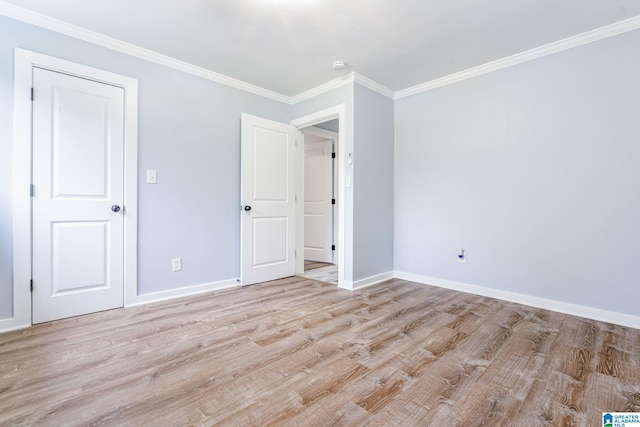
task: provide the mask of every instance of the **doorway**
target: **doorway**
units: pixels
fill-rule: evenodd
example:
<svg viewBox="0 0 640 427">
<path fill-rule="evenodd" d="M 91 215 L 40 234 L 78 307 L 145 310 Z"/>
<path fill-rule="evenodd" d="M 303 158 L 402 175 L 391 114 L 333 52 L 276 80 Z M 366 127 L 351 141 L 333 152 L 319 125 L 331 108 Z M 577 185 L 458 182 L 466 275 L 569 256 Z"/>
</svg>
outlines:
<svg viewBox="0 0 640 427">
<path fill-rule="evenodd" d="M 346 176 L 348 122 L 346 104 L 340 104 L 293 120 L 288 130 L 284 124 L 258 117 L 248 120 L 242 120 L 241 143 L 241 226 L 240 281 L 241 285 L 249 285 L 264 280 L 260 273 L 286 265 L 288 270 L 280 272 L 277 277 L 282 278 L 292 274 L 299 275 L 304 274 L 304 221 L 299 219 L 304 218 L 304 203 L 298 201 L 298 195 L 304 194 L 304 149 L 297 147 L 297 140 L 303 141 L 304 136 L 300 130 L 305 128 L 336 119 L 339 126 L 336 146 L 337 188 L 342 189 L 351 185 Z M 282 183 L 277 191 L 265 198 L 277 200 L 286 212 L 268 216 L 270 221 L 279 221 L 280 227 L 269 227 L 269 239 L 255 239 L 252 225 L 261 220 L 262 213 L 255 210 L 255 184 L 273 183 Z M 345 269 L 350 270 L 352 266 L 345 263 L 345 258 L 352 262 L 351 257 L 345 257 L 345 243 L 347 239 L 345 223 L 346 214 L 345 203 L 345 191 L 337 191 L 337 229 L 336 252 L 338 276 L 337 286 L 351 290 L 351 283 L 345 279 Z M 277 151 L 281 163 L 295 157 L 294 165 L 289 168 L 264 168 L 263 172 L 267 173 L 264 179 L 256 180 L 252 170 L 263 170 L 252 161 L 256 158 L 256 144 L 261 145 L 266 141 L 265 150 L 268 145 L 280 147 L 262 156 L 258 156 L 259 163 Z M 290 273 L 288 263 L 294 259 L 294 271 Z M 296 213 L 292 216 L 288 209 L 292 202 Z M 261 243 L 267 245 L 265 251 L 254 246 Z M 279 245 L 276 252 L 267 249 L 277 243 Z M 269 252 L 263 259 L 255 254 Z M 292 236 L 296 242 L 289 242 Z M 295 193 L 290 194 L 291 189 L 295 189 Z"/>
<path fill-rule="evenodd" d="M 335 194 L 336 204 L 334 210 L 336 220 L 334 224 L 335 241 L 334 262 L 333 267 L 337 272 L 337 286 L 350 289 L 350 284 L 345 277 L 345 271 L 351 269 L 351 265 L 347 265 L 347 259 L 352 262 L 351 257 L 346 256 L 346 246 L 347 236 L 345 224 L 346 220 L 346 192 L 345 188 L 351 186 L 346 175 L 348 135 L 347 109 L 346 104 L 340 104 L 293 120 L 291 124 L 301 131 L 308 130 L 313 127 L 319 125 L 324 128 L 334 126 L 330 131 L 337 133 L 337 138 L 334 142 L 335 162 Z M 298 221 L 297 236 L 297 248 L 302 251 L 304 247 L 304 229 L 305 221 Z M 299 257 L 296 266 L 296 274 L 305 276 L 304 257 Z M 304 203 L 299 203 L 297 217 L 304 218 Z M 298 164 L 304 165 L 304 150 L 299 150 Z M 298 182 L 304 182 L 303 168 L 299 168 Z"/>
<path fill-rule="evenodd" d="M 338 174 L 336 160 L 339 126 L 338 118 L 301 129 L 304 136 L 304 268 L 303 277 L 338 285 L 337 244 L 338 217 L 337 213 L 338 185 Z"/>
</svg>

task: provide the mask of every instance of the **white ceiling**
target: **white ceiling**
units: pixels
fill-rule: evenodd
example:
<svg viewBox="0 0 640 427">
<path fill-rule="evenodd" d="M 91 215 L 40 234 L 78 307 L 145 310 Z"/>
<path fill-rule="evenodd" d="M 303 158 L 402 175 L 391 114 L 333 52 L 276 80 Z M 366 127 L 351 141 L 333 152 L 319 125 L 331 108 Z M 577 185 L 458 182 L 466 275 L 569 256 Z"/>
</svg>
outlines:
<svg viewBox="0 0 640 427">
<path fill-rule="evenodd" d="M 396 91 L 632 17 L 640 14 L 640 0 L 280 0 L 7 0 L 12 4 L 65 21 L 291 97 L 350 72 L 356 72 Z M 331 63 L 338 59 L 348 62 L 348 67 L 339 73 L 331 69 Z"/>
</svg>

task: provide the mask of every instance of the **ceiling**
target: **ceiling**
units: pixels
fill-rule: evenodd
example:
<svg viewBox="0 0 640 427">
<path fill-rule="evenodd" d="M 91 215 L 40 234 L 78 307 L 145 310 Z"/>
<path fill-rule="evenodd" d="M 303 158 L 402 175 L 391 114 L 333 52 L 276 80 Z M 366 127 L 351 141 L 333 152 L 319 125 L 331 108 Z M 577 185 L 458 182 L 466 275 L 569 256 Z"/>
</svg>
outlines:
<svg viewBox="0 0 640 427">
<path fill-rule="evenodd" d="M 640 0 L 296 0 L 8 0 L 7 2 L 235 78 L 287 96 L 293 96 L 346 74 L 355 72 L 397 91 L 625 19 L 640 15 Z M 344 60 L 349 66 L 339 73 L 331 68 L 333 60 Z"/>
</svg>

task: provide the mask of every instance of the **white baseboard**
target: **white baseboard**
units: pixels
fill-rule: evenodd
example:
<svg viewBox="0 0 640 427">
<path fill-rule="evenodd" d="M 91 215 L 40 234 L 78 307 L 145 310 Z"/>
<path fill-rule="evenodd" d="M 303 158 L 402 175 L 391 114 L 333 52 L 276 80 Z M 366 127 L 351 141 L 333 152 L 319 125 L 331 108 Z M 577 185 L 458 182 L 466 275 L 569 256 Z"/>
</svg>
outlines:
<svg viewBox="0 0 640 427">
<path fill-rule="evenodd" d="M 139 295 L 132 301 L 128 301 L 125 305 L 125 307 L 131 307 L 170 299 L 198 294 L 232 287 L 239 286 L 239 282 L 235 279 L 196 285 L 175 289 Z"/>
<path fill-rule="evenodd" d="M 238 286 L 240 285 L 236 279 L 202 284 L 164 291 L 139 295 L 132 301 L 127 301 L 124 307 L 130 307 L 162 301 L 175 298 L 187 296 Z M 6 319 L 0 319 L 0 333 L 32 327 L 30 323 L 26 324 L 15 318 L 10 318 Z"/>
<path fill-rule="evenodd" d="M 394 277 L 400 279 L 478 295 L 489 297 L 535 307 L 581 317 L 615 324 L 636 329 L 640 329 L 640 317 L 611 311 L 584 306 L 513 292 L 443 279 L 396 271 Z"/>
<path fill-rule="evenodd" d="M 0 319 L 0 333 L 8 332 L 21 329 L 29 328 L 31 325 L 30 323 L 26 324 L 20 320 L 15 318 L 8 318 L 6 319 Z"/>
<path fill-rule="evenodd" d="M 377 284 L 394 278 L 394 274 L 393 270 L 388 272 L 383 273 L 355 281 L 344 281 L 340 286 L 341 288 L 349 290 L 354 290 L 359 289 Z"/>
<path fill-rule="evenodd" d="M 586 318 L 615 324 L 640 330 L 640 317 L 636 316 L 589 307 L 497 289 L 432 277 L 397 271 L 380 274 L 356 281 L 344 281 L 340 287 L 349 290 L 354 290 L 377 284 L 390 279 L 395 278 L 414 282 L 498 299 Z M 125 307 L 130 307 L 208 292 L 215 290 L 239 286 L 237 279 L 203 284 L 176 289 L 140 295 L 132 302 L 127 303 Z M 0 333 L 13 331 L 30 327 L 32 325 L 19 323 L 15 318 L 0 319 Z"/>
</svg>

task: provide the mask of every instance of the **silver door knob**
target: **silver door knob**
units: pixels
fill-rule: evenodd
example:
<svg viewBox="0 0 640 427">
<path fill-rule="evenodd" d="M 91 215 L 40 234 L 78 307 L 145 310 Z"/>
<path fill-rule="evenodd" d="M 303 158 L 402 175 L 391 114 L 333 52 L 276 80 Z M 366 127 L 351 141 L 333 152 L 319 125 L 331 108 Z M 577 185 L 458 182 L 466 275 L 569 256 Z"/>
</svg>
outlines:
<svg viewBox="0 0 640 427">
<path fill-rule="evenodd" d="M 115 212 L 119 212 L 121 210 L 120 206 L 117 205 L 113 205 L 111 208 L 112 211 Z"/>
</svg>

